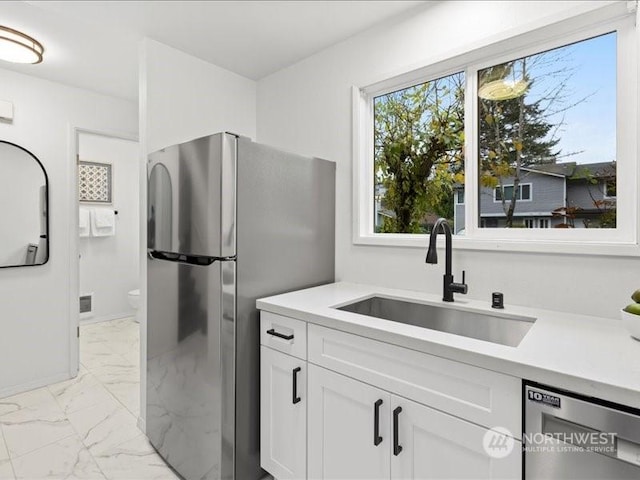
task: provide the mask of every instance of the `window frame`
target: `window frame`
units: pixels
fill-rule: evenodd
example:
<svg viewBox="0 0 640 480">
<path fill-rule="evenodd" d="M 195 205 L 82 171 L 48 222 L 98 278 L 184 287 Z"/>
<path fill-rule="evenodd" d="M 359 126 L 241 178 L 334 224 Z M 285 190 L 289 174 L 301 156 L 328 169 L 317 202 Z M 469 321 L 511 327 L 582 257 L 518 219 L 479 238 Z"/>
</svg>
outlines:
<svg viewBox="0 0 640 480">
<path fill-rule="evenodd" d="M 529 185 L 529 198 L 525 199 L 521 198 L 517 198 L 515 202 L 531 202 L 533 199 L 533 190 L 531 182 L 526 182 L 518 184 L 518 192 L 522 198 L 522 191 L 521 187 Z M 493 190 L 493 203 L 500 203 L 503 201 L 497 198 L 497 193 L 500 186 L 496 186 Z M 506 187 L 513 187 L 513 184 L 506 184 L 502 186 L 503 192 Z M 506 199 L 507 202 L 512 199 Z"/>
<path fill-rule="evenodd" d="M 636 135 L 638 122 L 637 55 L 637 35 L 634 16 L 625 5 L 614 4 L 546 26 L 525 31 L 518 35 L 426 65 L 421 68 L 373 83 L 368 86 L 352 88 L 354 137 L 353 146 L 353 243 L 357 245 L 374 245 L 424 248 L 427 242 L 427 234 L 376 234 L 373 228 L 373 99 L 380 95 L 460 72 L 465 73 L 465 235 L 455 235 L 453 245 L 457 249 L 488 250 L 629 256 L 640 256 L 639 234 L 640 212 L 638 206 L 639 165 Z M 479 70 L 519 58 L 532 55 L 613 32 L 617 32 L 616 139 L 617 188 L 624 194 L 617 196 L 617 229 L 520 229 L 482 228 L 479 213 L 478 157 L 477 132 L 477 79 Z"/>
</svg>

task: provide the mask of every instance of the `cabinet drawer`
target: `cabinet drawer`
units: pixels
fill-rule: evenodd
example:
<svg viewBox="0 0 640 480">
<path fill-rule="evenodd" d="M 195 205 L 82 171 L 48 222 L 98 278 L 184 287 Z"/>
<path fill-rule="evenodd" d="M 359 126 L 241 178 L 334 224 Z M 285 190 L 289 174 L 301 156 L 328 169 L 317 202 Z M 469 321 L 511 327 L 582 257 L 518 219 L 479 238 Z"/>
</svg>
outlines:
<svg viewBox="0 0 640 480">
<path fill-rule="evenodd" d="M 306 322 L 268 312 L 261 311 L 261 331 L 260 336 L 261 340 L 261 344 L 290 355 L 306 360 L 307 356 L 307 326 Z"/>
<path fill-rule="evenodd" d="M 517 439 L 521 436 L 521 383 L 520 379 L 466 364 L 323 327 L 312 324 L 308 325 L 308 361 L 319 365 L 467 420 L 489 428 L 500 426 L 509 429 Z"/>
</svg>

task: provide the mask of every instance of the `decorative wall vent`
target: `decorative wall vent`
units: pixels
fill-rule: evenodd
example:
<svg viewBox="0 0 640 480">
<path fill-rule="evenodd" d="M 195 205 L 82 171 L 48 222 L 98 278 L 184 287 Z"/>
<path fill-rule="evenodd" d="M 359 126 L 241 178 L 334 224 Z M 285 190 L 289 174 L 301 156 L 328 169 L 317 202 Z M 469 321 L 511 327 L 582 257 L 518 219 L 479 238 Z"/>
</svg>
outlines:
<svg viewBox="0 0 640 480">
<path fill-rule="evenodd" d="M 93 311 L 92 307 L 93 303 L 93 293 L 88 294 L 80 296 L 79 301 L 79 312 L 81 317 L 90 316 Z"/>
<path fill-rule="evenodd" d="M 112 204 L 112 165 L 110 164 L 85 161 L 78 161 L 78 189 L 80 202 L 97 203 L 103 203 Z"/>
</svg>

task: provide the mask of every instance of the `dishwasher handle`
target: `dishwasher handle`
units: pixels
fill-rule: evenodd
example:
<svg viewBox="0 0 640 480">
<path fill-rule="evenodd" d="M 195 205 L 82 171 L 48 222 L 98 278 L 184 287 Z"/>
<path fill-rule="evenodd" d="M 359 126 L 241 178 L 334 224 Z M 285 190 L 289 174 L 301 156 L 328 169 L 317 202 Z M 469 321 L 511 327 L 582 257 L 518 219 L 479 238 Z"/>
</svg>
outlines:
<svg viewBox="0 0 640 480">
<path fill-rule="evenodd" d="M 615 459 L 640 466 L 640 444 L 620 437 L 616 432 L 605 432 L 583 425 L 577 424 L 543 412 L 542 421 L 542 433 L 563 442 Z"/>
</svg>

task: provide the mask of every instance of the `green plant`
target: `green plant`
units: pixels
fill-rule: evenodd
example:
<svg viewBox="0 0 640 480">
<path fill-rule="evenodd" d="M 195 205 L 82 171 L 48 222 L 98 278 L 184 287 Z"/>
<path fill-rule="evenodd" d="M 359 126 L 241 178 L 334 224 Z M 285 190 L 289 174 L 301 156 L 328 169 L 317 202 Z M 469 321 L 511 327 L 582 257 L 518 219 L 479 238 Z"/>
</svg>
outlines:
<svg viewBox="0 0 640 480">
<path fill-rule="evenodd" d="M 638 289 L 630 296 L 634 303 L 627 305 L 624 309 L 626 312 L 637 315 L 640 315 L 640 289 Z"/>
</svg>

